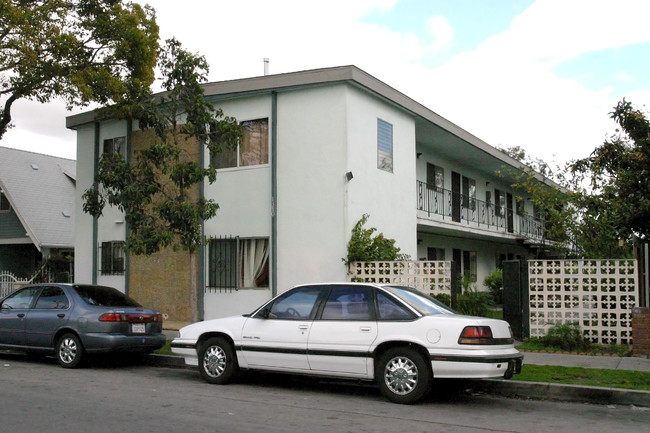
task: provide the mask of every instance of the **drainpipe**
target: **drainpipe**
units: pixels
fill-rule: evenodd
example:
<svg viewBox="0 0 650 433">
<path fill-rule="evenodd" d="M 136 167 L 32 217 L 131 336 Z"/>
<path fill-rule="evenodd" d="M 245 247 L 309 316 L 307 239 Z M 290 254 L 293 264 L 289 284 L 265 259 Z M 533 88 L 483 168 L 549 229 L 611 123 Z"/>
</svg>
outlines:
<svg viewBox="0 0 650 433">
<path fill-rule="evenodd" d="M 205 248 L 201 245 L 200 245 L 197 252 L 197 258 L 198 262 L 197 273 L 198 271 L 196 292 L 198 321 L 204 321 L 204 292 L 203 288 L 205 285 Z M 199 160 L 200 167 L 205 167 L 205 148 L 204 144 L 201 140 L 197 140 Z M 199 198 L 201 199 L 205 198 L 205 180 L 199 183 Z M 200 221 L 201 233 L 201 237 L 205 238 L 205 225 L 203 220 Z"/>
<path fill-rule="evenodd" d="M 271 118 L 271 185 L 272 189 L 271 206 L 271 234 L 270 243 L 271 277 L 270 284 L 273 298 L 277 295 L 277 93 L 272 91 L 271 96 L 272 109 Z"/>
</svg>

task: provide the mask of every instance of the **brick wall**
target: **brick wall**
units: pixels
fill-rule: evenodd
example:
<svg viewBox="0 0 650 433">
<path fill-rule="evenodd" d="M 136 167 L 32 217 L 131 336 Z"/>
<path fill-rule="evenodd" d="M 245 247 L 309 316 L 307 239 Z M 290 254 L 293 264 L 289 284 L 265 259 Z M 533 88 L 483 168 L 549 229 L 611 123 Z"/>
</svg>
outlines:
<svg viewBox="0 0 650 433">
<path fill-rule="evenodd" d="M 632 310 L 632 328 L 633 350 L 633 356 L 640 356 L 650 358 L 650 308 L 634 307 Z"/>
<path fill-rule="evenodd" d="M 196 262 L 192 265 L 190 255 L 186 250 L 175 251 L 170 247 L 149 256 L 143 256 L 129 255 L 129 295 L 138 300 L 142 304 L 156 309 L 170 316 L 165 320 L 173 321 L 188 322 L 197 320 L 197 296 L 192 289 L 192 276 L 198 276 L 198 266 Z M 152 130 L 145 131 L 134 131 L 132 135 L 132 158 L 136 158 L 135 153 L 151 143 L 156 138 Z M 180 143 L 189 158 L 198 160 L 199 147 L 196 140 L 190 139 Z M 189 191 L 194 198 L 198 198 L 198 186 Z"/>
</svg>

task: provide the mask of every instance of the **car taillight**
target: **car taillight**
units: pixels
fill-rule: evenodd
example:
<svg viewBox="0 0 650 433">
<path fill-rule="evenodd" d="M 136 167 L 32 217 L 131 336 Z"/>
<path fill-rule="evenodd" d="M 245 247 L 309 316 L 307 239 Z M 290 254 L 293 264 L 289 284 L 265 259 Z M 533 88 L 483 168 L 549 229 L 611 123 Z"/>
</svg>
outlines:
<svg viewBox="0 0 650 433">
<path fill-rule="evenodd" d="M 459 338 L 459 344 L 479 344 L 477 345 L 491 344 L 493 336 L 490 326 L 466 326 L 463 330 Z"/>
<path fill-rule="evenodd" d="M 99 321 L 104 322 L 120 322 L 124 320 L 125 319 L 122 314 L 116 313 L 105 313 L 99 317 Z"/>
</svg>

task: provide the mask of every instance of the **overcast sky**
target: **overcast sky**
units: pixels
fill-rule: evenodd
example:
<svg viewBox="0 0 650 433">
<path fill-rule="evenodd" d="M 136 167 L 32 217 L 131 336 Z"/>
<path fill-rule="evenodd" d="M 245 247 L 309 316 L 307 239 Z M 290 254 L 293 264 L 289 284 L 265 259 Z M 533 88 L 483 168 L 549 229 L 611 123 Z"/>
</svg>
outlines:
<svg viewBox="0 0 650 433">
<path fill-rule="evenodd" d="M 503 147 L 522 146 L 531 156 L 558 163 L 587 156 L 616 128 L 608 115 L 622 97 L 641 108 L 650 106 L 650 0 L 330 0 L 326 2 L 306 0 L 151 0 L 138 2 L 155 8 L 162 39 L 176 37 L 191 51 L 205 55 L 210 65 L 210 82 L 263 75 L 263 58 L 269 58 L 271 74 L 353 64 L 490 144 Z M 42 104 L 21 101 L 15 105 L 15 127 L 0 141 L 0 145 L 71 158 L 76 156 L 75 132 L 65 130 L 65 117 L 71 114 L 60 103 Z"/>
</svg>

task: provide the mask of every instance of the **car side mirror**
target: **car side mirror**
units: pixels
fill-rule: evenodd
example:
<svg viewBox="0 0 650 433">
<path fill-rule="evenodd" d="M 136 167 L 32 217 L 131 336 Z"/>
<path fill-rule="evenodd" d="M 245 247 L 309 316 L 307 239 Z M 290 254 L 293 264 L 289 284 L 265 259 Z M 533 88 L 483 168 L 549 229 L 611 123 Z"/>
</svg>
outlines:
<svg viewBox="0 0 650 433">
<path fill-rule="evenodd" d="M 272 311 L 268 308 L 264 308 L 260 313 L 260 317 L 264 319 L 273 319 L 278 317 L 274 314 L 270 312 Z"/>
</svg>

